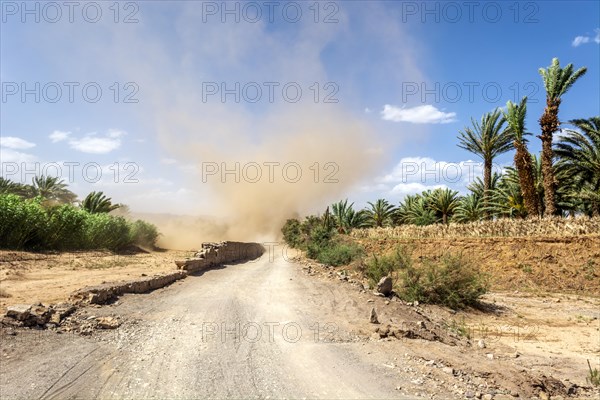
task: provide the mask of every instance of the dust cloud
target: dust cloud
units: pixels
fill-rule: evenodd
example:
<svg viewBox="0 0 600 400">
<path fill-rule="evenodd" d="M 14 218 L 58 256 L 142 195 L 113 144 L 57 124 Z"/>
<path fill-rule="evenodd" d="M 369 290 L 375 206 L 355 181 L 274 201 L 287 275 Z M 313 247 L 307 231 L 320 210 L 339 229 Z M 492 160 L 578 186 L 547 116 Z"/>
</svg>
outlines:
<svg viewBox="0 0 600 400">
<path fill-rule="evenodd" d="M 143 36 L 127 31 L 128 45 L 116 54 L 128 54 L 124 60 L 113 60 L 124 75 L 134 75 L 143 91 L 142 118 L 156 136 L 161 155 L 176 160 L 180 173 L 176 180 L 186 188 L 185 197 L 198 203 L 184 214 L 211 215 L 211 220 L 175 217 L 161 220 L 157 225 L 163 234 L 162 243 L 166 247 L 187 248 L 205 241 L 230 240 L 250 241 L 277 240 L 282 226 L 287 218 L 322 212 L 329 203 L 351 196 L 355 190 L 380 172 L 390 152 L 391 143 L 379 137 L 378 115 L 367 115 L 361 88 L 356 79 L 362 71 L 361 66 L 349 63 L 333 76 L 323 56 L 329 46 L 336 43 L 339 51 L 349 57 L 355 56 L 355 34 L 350 28 L 350 19 L 344 10 L 340 10 L 340 24 L 316 24 L 308 20 L 274 29 L 268 24 L 224 24 L 219 22 L 199 24 L 200 10 L 193 2 L 183 3 L 171 42 L 155 36 L 151 42 Z M 363 43 L 378 43 L 389 57 L 378 61 L 382 76 L 391 77 L 382 85 L 398 89 L 406 79 L 419 80 L 409 38 L 395 20 L 378 7 L 372 5 L 367 12 L 359 10 L 364 17 L 358 27 L 368 40 Z M 274 101 L 269 100 L 265 90 L 258 102 L 248 101 L 248 96 L 223 95 L 224 85 L 228 90 L 249 83 L 265 88 L 264 82 L 277 82 Z M 299 86 L 303 93 L 299 101 L 287 101 L 281 90 L 287 83 Z M 179 213 L 168 201 L 158 207 L 173 215 Z M 207 97 L 206 84 L 221 91 L 217 95 Z M 361 49 L 362 57 L 370 62 L 369 45 Z M 326 102 L 326 95 L 332 95 L 331 84 L 336 88 L 333 102 Z M 313 89 L 316 84 L 320 90 L 317 96 Z"/>
<path fill-rule="evenodd" d="M 187 248 L 190 239 L 258 241 L 276 240 L 280 235 L 280 229 L 287 218 L 323 212 L 326 205 L 345 196 L 352 187 L 373 173 L 382 159 L 382 153 L 373 145 L 378 142 L 374 131 L 363 121 L 356 119 L 338 106 L 308 105 L 288 107 L 273 114 L 269 113 L 260 121 L 240 123 L 231 118 L 213 122 L 201 118 L 193 120 L 188 113 L 182 120 L 167 118 L 159 126 L 162 144 L 179 160 L 184 160 L 195 166 L 195 172 L 187 184 L 212 199 L 209 208 L 199 209 L 198 213 L 219 218 L 208 223 L 205 219 L 170 219 L 159 224 L 165 247 Z M 203 135 L 204 131 L 222 130 L 221 136 Z"/>
</svg>

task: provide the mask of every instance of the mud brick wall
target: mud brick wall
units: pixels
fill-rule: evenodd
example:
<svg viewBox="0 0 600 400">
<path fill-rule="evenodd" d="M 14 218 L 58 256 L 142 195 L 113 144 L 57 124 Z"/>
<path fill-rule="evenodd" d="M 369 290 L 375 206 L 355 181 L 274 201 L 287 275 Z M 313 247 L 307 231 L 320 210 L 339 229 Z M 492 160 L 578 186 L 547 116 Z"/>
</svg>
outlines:
<svg viewBox="0 0 600 400">
<path fill-rule="evenodd" d="M 176 262 L 177 267 L 182 270 L 192 273 L 200 271 L 204 269 L 223 264 L 235 262 L 248 261 L 260 257 L 264 252 L 264 247 L 257 243 L 234 242 L 228 241 L 217 243 L 203 243 L 200 251 L 196 253 L 194 258 Z"/>
</svg>

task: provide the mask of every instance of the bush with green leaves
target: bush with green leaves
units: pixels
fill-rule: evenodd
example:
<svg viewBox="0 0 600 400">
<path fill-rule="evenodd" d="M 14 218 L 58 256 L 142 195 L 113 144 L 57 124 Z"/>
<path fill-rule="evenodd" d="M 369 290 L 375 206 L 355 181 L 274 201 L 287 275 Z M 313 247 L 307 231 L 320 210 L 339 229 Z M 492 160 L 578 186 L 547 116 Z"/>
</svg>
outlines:
<svg viewBox="0 0 600 400">
<path fill-rule="evenodd" d="M 48 220 L 45 227 L 38 227 L 45 232 L 43 234 L 44 242 L 43 247 L 51 249 L 64 250 L 82 249 L 86 247 L 85 236 L 85 224 L 89 214 L 85 211 L 69 205 L 59 205 L 51 208 L 47 210 Z"/>
<path fill-rule="evenodd" d="M 281 230 L 284 240 L 287 244 L 293 248 L 299 248 L 303 245 L 304 241 L 302 235 L 301 224 L 299 220 L 295 219 L 288 219 L 284 225 Z"/>
<path fill-rule="evenodd" d="M 47 226 L 48 217 L 43 207 L 41 198 L 29 199 L 25 200 L 19 196 L 12 194 L 0 195 L 0 247 L 15 249 L 21 249 L 26 247 L 33 248 L 38 248 L 42 246 L 43 239 L 40 227 Z"/>
<path fill-rule="evenodd" d="M 100 248 L 114 250 L 121 249 L 133 243 L 130 237 L 129 224 L 125 218 L 113 216 L 103 213 L 97 214 L 89 214 L 85 222 L 86 244 L 91 248 L 99 249 Z"/>
<path fill-rule="evenodd" d="M 133 223 L 120 216 L 113 216 L 105 213 L 99 214 L 93 214 L 69 204 L 44 206 L 43 198 L 26 199 L 20 196 L 12 194 L 0 194 L 0 248 L 19 250 L 25 249 L 32 250 L 72 250 L 97 249 L 120 250 L 132 244 L 153 247 L 159 234 L 155 226 L 139 220 Z"/>
<path fill-rule="evenodd" d="M 137 220 L 131 224 L 131 242 L 144 247 L 154 248 L 157 240 L 160 234 L 157 229 L 154 225 L 141 220 Z"/>
<path fill-rule="evenodd" d="M 335 266 L 347 265 L 362 255 L 363 251 L 358 245 L 351 243 L 345 243 L 338 240 L 331 240 L 321 245 L 321 247 L 313 247 L 312 251 L 315 259 L 324 264 Z"/>
<path fill-rule="evenodd" d="M 389 276 L 395 281 L 397 277 L 397 271 L 408 266 L 412 265 L 411 256 L 411 252 L 405 246 L 398 246 L 394 252 L 390 254 L 386 254 L 379 256 L 374 255 L 373 257 L 366 262 L 364 269 L 364 273 L 372 284 L 377 284 L 382 277 Z"/>
<path fill-rule="evenodd" d="M 314 259 L 318 259 L 320 254 L 326 246 L 328 246 L 331 239 L 335 233 L 333 229 L 323 225 L 318 224 L 312 227 L 308 234 L 308 238 L 305 242 L 306 253 L 307 257 Z"/>
<path fill-rule="evenodd" d="M 480 297 L 488 291 L 488 283 L 486 277 L 469 263 L 462 255 L 445 254 L 438 259 L 425 259 L 420 267 L 415 267 L 411 262 L 404 264 L 400 272 L 398 291 L 400 297 L 408 301 L 419 301 L 425 303 L 444 305 L 453 309 L 459 309 L 476 305 Z"/>
<path fill-rule="evenodd" d="M 443 305 L 455 309 L 476 305 L 480 297 L 487 292 L 488 286 L 486 277 L 476 269 L 460 255 L 443 254 L 439 259 L 425 258 L 420 265 L 414 265 L 411 249 L 404 246 L 398 246 L 394 252 L 378 256 L 374 256 L 364 264 L 362 271 L 372 284 L 376 284 L 382 277 L 388 276 L 392 278 L 397 295 L 405 301 L 418 301 L 424 303 Z"/>
<path fill-rule="evenodd" d="M 347 265 L 362 255 L 362 248 L 353 242 L 340 239 L 340 235 L 336 231 L 334 224 L 328 224 L 325 218 L 313 216 L 308 216 L 302 223 L 296 219 L 288 219 L 282 229 L 283 236 L 285 241 L 289 246 L 305 250 L 307 257 L 316 260 L 321 263 L 334 266 Z"/>
</svg>

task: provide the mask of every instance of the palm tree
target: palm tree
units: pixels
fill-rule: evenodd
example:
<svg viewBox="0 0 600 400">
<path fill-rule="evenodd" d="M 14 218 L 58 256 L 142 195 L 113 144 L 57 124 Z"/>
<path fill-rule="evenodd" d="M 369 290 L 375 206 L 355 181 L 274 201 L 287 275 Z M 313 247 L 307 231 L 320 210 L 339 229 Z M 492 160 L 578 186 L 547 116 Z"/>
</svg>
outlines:
<svg viewBox="0 0 600 400">
<path fill-rule="evenodd" d="M 23 184 L 11 181 L 11 180 L 0 177 L 0 194 L 13 194 L 21 196 L 25 196 L 30 189 L 28 185 L 23 185 Z"/>
<path fill-rule="evenodd" d="M 74 193 L 67 189 L 67 185 L 63 180 L 58 177 L 54 177 L 41 175 L 42 176 L 37 176 L 32 179 L 32 184 L 30 188 L 32 198 L 33 197 L 40 196 L 47 200 L 63 203 L 71 203 L 75 201 L 77 197 Z"/>
<path fill-rule="evenodd" d="M 334 222 L 337 227 L 339 233 L 347 233 L 347 229 L 348 227 L 346 223 L 349 211 L 353 211 L 352 207 L 354 203 L 351 203 L 348 207 L 348 200 L 346 199 L 333 204 L 332 206 Z"/>
<path fill-rule="evenodd" d="M 598 199 L 600 195 L 600 117 L 596 116 L 588 119 L 576 119 L 568 122 L 579 130 L 565 129 L 566 135 L 561 136 L 560 140 L 555 147 L 555 153 L 559 158 L 557 165 L 558 172 L 570 178 L 576 184 L 572 191 L 574 196 L 591 202 L 590 206 L 593 215 L 600 215 L 600 203 Z"/>
<path fill-rule="evenodd" d="M 480 177 L 476 177 L 467 187 L 473 194 L 477 196 L 481 199 L 483 198 L 484 190 L 484 183 Z M 493 191 L 497 186 L 502 176 L 502 175 L 494 171 L 492 175 L 490 186 L 490 191 Z"/>
<path fill-rule="evenodd" d="M 333 220 L 331 216 L 330 208 L 328 205 L 322 219 L 322 225 L 327 231 L 331 230 L 335 227 L 335 223 Z"/>
<path fill-rule="evenodd" d="M 535 189 L 540 215 L 544 215 L 545 213 L 544 188 L 541 153 L 538 155 L 532 153 L 532 162 L 534 179 Z"/>
<path fill-rule="evenodd" d="M 395 210 L 394 206 L 383 199 L 379 199 L 374 203 L 368 202 L 370 209 L 366 210 L 367 215 L 372 225 L 377 227 L 381 227 L 389 225 L 392 223 L 392 218 L 394 214 Z"/>
<path fill-rule="evenodd" d="M 483 198 L 484 206 L 487 205 L 492 178 L 492 167 L 493 159 L 498 155 L 507 152 L 511 147 L 511 137 L 504 128 L 505 120 L 500 109 L 497 109 L 492 112 L 484 114 L 479 122 L 472 119 L 473 128 L 465 128 L 465 130 L 460 132 L 458 146 L 482 158 L 484 165 L 484 189 Z"/>
<path fill-rule="evenodd" d="M 459 203 L 452 218 L 454 221 L 463 223 L 478 221 L 482 219 L 483 213 L 481 197 L 475 194 L 471 194 L 460 198 Z"/>
<path fill-rule="evenodd" d="M 399 206 L 396 210 L 394 218 L 396 224 L 414 224 L 414 222 L 411 218 L 411 211 L 415 209 L 417 203 L 420 197 L 420 194 L 411 195 L 409 194 L 404 197 L 403 201 L 401 201 Z"/>
<path fill-rule="evenodd" d="M 530 134 L 525 131 L 525 121 L 527 109 L 527 97 L 524 97 L 519 105 L 509 101 L 507 103 L 507 112 L 503 114 L 508 124 L 508 131 L 512 136 L 512 141 L 516 151 L 514 157 L 514 161 L 519 177 L 520 188 L 528 214 L 532 217 L 539 215 L 539 210 L 535 188 L 532 158 L 527 148 L 527 141 L 525 136 Z"/>
<path fill-rule="evenodd" d="M 368 226 L 368 216 L 365 210 L 354 211 L 351 207 L 346 214 L 344 223 L 348 229 L 359 228 L 363 228 Z"/>
<path fill-rule="evenodd" d="M 509 168 L 509 172 L 503 176 L 496 189 L 492 191 L 490 202 L 488 208 L 493 214 L 503 217 L 512 217 L 524 218 L 528 215 L 524 203 L 519 184 L 519 179 L 516 170 Z"/>
<path fill-rule="evenodd" d="M 547 69 L 540 68 L 539 72 L 542 78 L 546 92 L 546 106 L 540 119 L 541 135 L 537 136 L 542 140 L 542 162 L 545 205 L 545 211 L 547 215 L 555 215 L 557 212 L 556 195 L 556 184 L 553 167 L 553 157 L 554 155 L 552 145 L 553 137 L 553 133 L 559 129 L 560 123 L 558 115 L 561 98 L 571 87 L 576 81 L 586 73 L 587 68 L 583 67 L 574 72 L 572 64 L 568 64 L 565 68 L 561 68 L 559 62 L 558 58 L 553 58 L 552 63 Z"/>
<path fill-rule="evenodd" d="M 459 204 L 458 192 L 452 190 L 448 188 L 438 188 L 433 191 L 429 197 L 429 208 L 433 211 L 437 213 L 441 214 L 443 223 L 448 225 L 448 217 L 453 214 L 455 210 Z"/>
<path fill-rule="evenodd" d="M 111 198 L 106 197 L 102 192 L 95 192 L 95 191 L 88 194 L 81 204 L 81 208 L 93 214 L 96 213 L 107 213 L 114 210 L 119 208 L 121 205 L 112 203 Z"/>
<path fill-rule="evenodd" d="M 434 212 L 429 208 L 429 197 L 431 193 L 430 191 L 426 191 L 421 194 L 407 195 L 401 203 L 395 214 L 397 222 L 401 224 L 409 224 L 421 226 L 433 224 L 439 221 L 438 220 Z"/>
</svg>

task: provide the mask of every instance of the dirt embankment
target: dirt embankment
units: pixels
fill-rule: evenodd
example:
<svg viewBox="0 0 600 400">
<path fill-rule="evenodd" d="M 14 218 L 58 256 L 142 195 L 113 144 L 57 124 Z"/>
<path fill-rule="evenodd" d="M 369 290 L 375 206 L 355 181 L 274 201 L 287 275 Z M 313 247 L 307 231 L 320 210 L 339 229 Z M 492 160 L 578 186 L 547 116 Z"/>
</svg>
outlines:
<svg viewBox="0 0 600 400">
<path fill-rule="evenodd" d="M 14 304 L 56 303 L 68 300 L 73 301 L 87 301 L 93 303 L 102 303 L 124 293 L 143 293 L 169 284 L 187 275 L 218 264 L 252 259 L 262 254 L 262 247 L 254 243 L 225 242 L 221 243 L 205 243 L 200 251 L 195 254 L 189 251 L 172 251 L 140 252 L 133 254 L 118 254 L 107 252 L 36 253 L 12 251 L 0 251 L 0 313 L 4 313 L 7 307 Z"/>
<path fill-rule="evenodd" d="M 8 305 L 26 303 L 54 303 L 67 300 L 70 294 L 86 286 L 98 285 L 111 281 L 127 281 L 140 278 L 144 275 L 152 275 L 173 272 L 176 260 L 191 256 L 192 252 L 172 251 L 126 254 L 116 254 L 108 251 L 51 253 L 38 253 L 15 251 L 0 251 L 0 312 L 4 313 Z"/>
<path fill-rule="evenodd" d="M 365 248 L 368 255 L 385 253 L 393 250 L 401 244 L 413 250 L 413 256 L 418 259 L 427 258 L 435 258 L 445 253 L 462 254 L 464 258 L 489 275 L 492 290 L 525 290 L 535 292 L 566 292 L 600 296 L 600 236 L 581 236 L 575 237 L 464 238 L 454 238 L 450 239 L 436 238 L 405 239 L 401 238 L 355 238 Z"/>
</svg>

